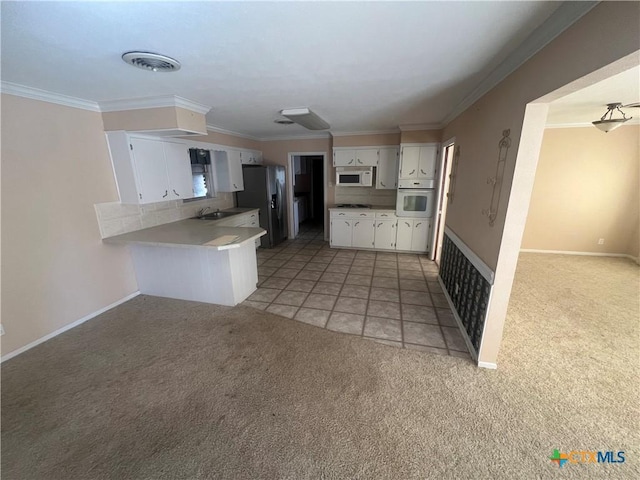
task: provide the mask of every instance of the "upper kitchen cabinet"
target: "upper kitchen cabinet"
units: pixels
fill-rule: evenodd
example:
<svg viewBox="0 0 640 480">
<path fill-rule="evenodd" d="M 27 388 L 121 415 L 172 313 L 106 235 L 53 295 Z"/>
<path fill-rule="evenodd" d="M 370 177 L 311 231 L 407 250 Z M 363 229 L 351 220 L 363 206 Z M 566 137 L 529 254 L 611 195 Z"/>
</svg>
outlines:
<svg viewBox="0 0 640 480">
<path fill-rule="evenodd" d="M 434 180 L 436 177 L 436 172 L 438 144 L 427 144 L 417 145 L 405 145 L 401 146 L 399 176 L 400 179 Z"/>
<path fill-rule="evenodd" d="M 227 150 L 223 151 L 213 151 L 213 162 L 215 166 L 217 181 L 217 190 L 221 192 L 229 192 L 244 191 L 244 185 L 240 151 L 236 150 Z"/>
<path fill-rule="evenodd" d="M 255 151 L 242 150 L 240 153 L 241 164 L 262 164 L 263 161 L 261 152 Z"/>
<path fill-rule="evenodd" d="M 345 148 L 334 148 L 334 157 L 333 164 L 334 166 L 349 167 L 362 167 L 367 166 L 374 167 L 378 166 L 378 148 L 361 148 L 357 149 Z"/>
<path fill-rule="evenodd" d="M 190 160 L 187 148 L 184 144 L 130 135 L 123 131 L 106 133 L 121 203 L 145 204 L 193 197 Z"/>
<path fill-rule="evenodd" d="M 376 189 L 397 189 L 398 172 L 399 152 L 399 147 L 381 147 L 379 150 L 379 157 L 376 175 Z"/>
</svg>

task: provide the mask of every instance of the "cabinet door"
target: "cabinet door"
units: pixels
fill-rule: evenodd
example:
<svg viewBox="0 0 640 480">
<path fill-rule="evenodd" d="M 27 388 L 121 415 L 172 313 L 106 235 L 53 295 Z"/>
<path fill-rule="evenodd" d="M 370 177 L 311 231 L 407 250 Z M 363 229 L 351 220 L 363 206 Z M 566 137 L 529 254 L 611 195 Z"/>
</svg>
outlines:
<svg viewBox="0 0 640 480">
<path fill-rule="evenodd" d="M 411 243 L 411 251 L 418 252 L 426 252 L 428 249 L 428 241 L 430 230 L 431 223 L 429 219 L 419 220 L 413 220 L 414 225 Z"/>
<path fill-rule="evenodd" d="M 398 250 L 406 251 L 410 251 L 412 246 L 412 238 L 414 226 L 413 225 L 413 220 L 406 219 L 398 219 L 397 227 L 396 248 Z"/>
<path fill-rule="evenodd" d="M 263 163 L 263 159 L 262 152 L 254 152 L 253 155 L 253 159 L 255 164 L 261 164 Z"/>
<path fill-rule="evenodd" d="M 334 163 L 333 161 L 334 166 L 355 166 L 355 150 L 335 150 L 334 153 Z"/>
<path fill-rule="evenodd" d="M 375 237 L 375 249 L 395 249 L 397 220 L 376 220 Z"/>
<path fill-rule="evenodd" d="M 164 148 L 167 173 L 169 184 L 169 198 L 173 200 L 180 199 L 193 198 L 193 181 L 190 160 L 187 147 L 185 145 L 171 142 L 164 142 Z"/>
<path fill-rule="evenodd" d="M 393 148 L 391 149 L 380 149 L 379 158 L 376 175 L 376 189 L 397 189 L 398 169 L 398 161 L 399 153 L 397 148 Z"/>
<path fill-rule="evenodd" d="M 352 220 L 335 219 L 331 221 L 331 246 L 343 246 L 350 247 L 352 244 Z"/>
<path fill-rule="evenodd" d="M 378 149 L 361 149 L 355 151 L 356 166 L 370 166 L 374 167 L 378 166 Z"/>
<path fill-rule="evenodd" d="M 437 145 L 420 146 L 420 155 L 418 169 L 418 178 L 423 179 L 434 179 L 436 174 L 437 154 L 438 149 Z"/>
<path fill-rule="evenodd" d="M 363 248 L 373 248 L 374 246 L 375 228 L 374 230 L 375 220 L 365 220 L 353 220 L 352 239 L 352 247 Z"/>
<path fill-rule="evenodd" d="M 227 153 L 227 158 L 229 163 L 229 167 L 230 191 L 239 191 L 244 190 L 244 185 L 243 181 L 242 168 L 241 152 L 236 150 L 229 150 Z"/>
<path fill-rule="evenodd" d="M 406 146 L 402 148 L 401 154 L 399 174 L 399 178 L 404 179 L 408 179 L 417 178 L 420 158 L 420 147 L 414 146 Z"/>
<path fill-rule="evenodd" d="M 171 199 L 169 196 L 169 188 L 163 143 L 162 141 L 151 140 L 139 138 L 131 138 L 130 142 L 132 149 L 138 185 L 140 203 L 150 203 L 166 201 Z"/>
<path fill-rule="evenodd" d="M 251 152 L 247 151 L 241 151 L 239 152 L 241 164 L 251 164 L 253 163 L 252 156 Z"/>
</svg>

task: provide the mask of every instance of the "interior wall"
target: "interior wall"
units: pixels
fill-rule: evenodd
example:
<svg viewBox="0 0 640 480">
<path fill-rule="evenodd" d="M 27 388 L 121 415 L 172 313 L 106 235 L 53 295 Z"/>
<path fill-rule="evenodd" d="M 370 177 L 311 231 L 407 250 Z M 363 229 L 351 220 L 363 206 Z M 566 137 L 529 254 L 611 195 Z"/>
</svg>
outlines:
<svg viewBox="0 0 640 480">
<path fill-rule="evenodd" d="M 107 147 L 102 119 L 99 113 L 3 94 L 1 106 L 2 122 L 1 143 L 2 183 L 2 319 L 6 334 L 1 337 L 2 355 L 7 354 L 136 292 L 137 285 L 130 256 L 125 247 L 103 245 L 93 204 L 117 200 L 118 196 Z"/>
<path fill-rule="evenodd" d="M 386 134 L 377 134 L 359 135 L 337 136 L 333 136 L 333 147 L 350 147 L 373 146 L 396 146 L 400 144 L 400 133 L 390 133 Z"/>
<path fill-rule="evenodd" d="M 455 186 L 455 200 L 449 205 L 446 223 L 470 249 L 496 272 L 479 361 L 488 364 L 496 363 L 507 308 L 530 198 L 546 113 L 546 105 L 539 109 L 526 105 L 552 92 L 567 94 L 584 86 L 574 82 L 618 61 L 626 63 L 630 69 L 638 60 L 640 3 L 635 2 L 602 2 L 595 7 L 450 123 L 444 130 L 443 138 L 455 138 L 460 149 Z M 492 187 L 486 179 L 495 175 L 502 133 L 510 128 L 511 146 L 507 154 L 499 205 L 493 226 L 481 212 L 491 205 Z M 529 121 L 531 131 L 522 131 L 527 108 L 532 112 Z M 519 161 L 519 176 L 514 183 L 514 172 Z M 507 213 L 509 213 L 509 223 L 505 231 Z M 556 98 L 547 97 L 546 103 Z"/>
<path fill-rule="evenodd" d="M 332 139 L 329 137 L 325 138 L 302 139 L 296 140 L 281 140 L 263 141 L 260 145 L 260 149 L 263 153 L 263 159 L 266 164 L 273 164 L 285 166 L 286 170 L 287 182 L 289 182 L 292 174 L 289 167 L 288 153 L 313 153 L 326 152 L 328 166 L 328 171 L 325 180 L 326 195 L 328 204 L 327 208 L 333 205 L 335 178 L 334 169 L 331 167 L 332 163 Z M 287 212 L 289 219 L 293 218 L 292 202 L 290 198 L 287 203 Z M 328 231 L 328 215 L 325 215 L 325 221 L 324 230 L 326 235 Z M 289 238 L 293 235 L 289 230 Z M 290 227 L 292 222 L 288 222 Z"/>
<path fill-rule="evenodd" d="M 442 141 L 443 135 L 443 130 L 418 130 L 416 131 L 403 131 L 401 134 L 401 143 L 438 143 Z"/>
<path fill-rule="evenodd" d="M 522 245 L 522 249 L 531 249 L 599 253 L 626 254 L 638 257 L 638 251 L 627 253 L 640 223 L 639 169 L 640 165 L 640 125 L 622 126 L 606 134 L 591 126 L 582 128 L 554 128 L 545 130 Z M 597 244 L 602 237 L 604 244 Z"/>
</svg>

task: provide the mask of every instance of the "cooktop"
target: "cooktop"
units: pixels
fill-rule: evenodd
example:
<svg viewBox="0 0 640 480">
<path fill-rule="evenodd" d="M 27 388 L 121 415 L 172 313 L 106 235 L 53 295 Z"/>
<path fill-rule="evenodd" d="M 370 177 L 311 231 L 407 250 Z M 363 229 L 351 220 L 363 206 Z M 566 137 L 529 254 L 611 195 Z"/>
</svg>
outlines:
<svg viewBox="0 0 640 480">
<path fill-rule="evenodd" d="M 336 205 L 336 208 L 371 208 L 371 206 L 366 204 L 340 204 Z"/>
</svg>

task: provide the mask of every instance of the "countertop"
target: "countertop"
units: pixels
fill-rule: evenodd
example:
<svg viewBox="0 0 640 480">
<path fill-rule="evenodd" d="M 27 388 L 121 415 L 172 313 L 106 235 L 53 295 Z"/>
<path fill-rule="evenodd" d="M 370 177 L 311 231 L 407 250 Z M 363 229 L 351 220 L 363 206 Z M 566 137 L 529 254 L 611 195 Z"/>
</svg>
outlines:
<svg viewBox="0 0 640 480">
<path fill-rule="evenodd" d="M 103 239 L 104 243 L 127 244 L 143 244 L 153 246 L 166 246 L 186 248 L 205 248 L 217 250 L 225 250 L 236 248 L 248 241 L 253 241 L 267 233 L 264 229 L 256 227 L 231 227 L 218 225 L 231 217 L 218 220 L 211 220 L 187 219 L 158 226 L 144 229 Z M 228 245 L 216 246 L 205 245 L 206 243 L 226 235 L 238 236 L 237 240 Z M 233 208 L 224 211 L 239 213 L 247 213 L 258 209 L 248 208 Z"/>
<path fill-rule="evenodd" d="M 350 213 L 355 212 L 361 212 L 382 213 L 386 213 L 391 212 L 395 213 L 396 209 L 395 206 L 373 206 L 372 204 L 371 208 L 348 208 L 332 207 L 328 209 L 331 211 L 342 211 Z"/>
</svg>

